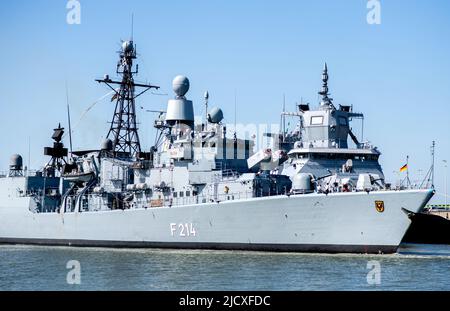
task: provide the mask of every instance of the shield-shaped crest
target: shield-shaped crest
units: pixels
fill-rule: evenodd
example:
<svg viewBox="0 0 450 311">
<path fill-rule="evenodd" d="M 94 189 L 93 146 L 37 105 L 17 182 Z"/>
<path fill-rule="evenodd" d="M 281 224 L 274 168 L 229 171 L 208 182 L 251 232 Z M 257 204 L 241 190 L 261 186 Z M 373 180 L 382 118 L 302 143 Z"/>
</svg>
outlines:
<svg viewBox="0 0 450 311">
<path fill-rule="evenodd" d="M 384 212 L 385 208 L 384 203 L 384 201 L 375 201 L 375 206 L 376 210 L 380 213 Z"/>
</svg>

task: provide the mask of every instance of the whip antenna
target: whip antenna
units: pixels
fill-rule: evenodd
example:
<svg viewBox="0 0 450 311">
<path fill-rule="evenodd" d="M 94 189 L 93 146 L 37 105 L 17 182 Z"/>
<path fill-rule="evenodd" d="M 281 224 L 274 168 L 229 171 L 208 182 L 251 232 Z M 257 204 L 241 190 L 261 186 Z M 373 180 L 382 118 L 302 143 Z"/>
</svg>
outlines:
<svg viewBox="0 0 450 311">
<path fill-rule="evenodd" d="M 69 95 L 67 81 L 66 82 L 66 94 L 67 112 L 68 122 L 69 130 L 69 134 L 70 150 L 71 158 L 72 156 L 73 149 L 72 146 L 72 134 L 71 123 L 70 110 L 69 99 Z"/>
</svg>

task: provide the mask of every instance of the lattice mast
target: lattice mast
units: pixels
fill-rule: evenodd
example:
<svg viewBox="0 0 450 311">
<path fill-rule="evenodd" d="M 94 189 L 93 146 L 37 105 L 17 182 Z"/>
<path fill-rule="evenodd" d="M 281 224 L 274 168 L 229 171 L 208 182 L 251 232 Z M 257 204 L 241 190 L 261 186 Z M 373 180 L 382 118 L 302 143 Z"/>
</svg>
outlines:
<svg viewBox="0 0 450 311">
<path fill-rule="evenodd" d="M 134 75 L 138 74 L 138 64 L 133 72 L 133 62 L 136 58 L 136 47 L 132 40 L 123 42 L 122 49 L 119 53 L 120 59 L 117 65 L 116 73 L 123 78 L 121 81 L 113 81 L 107 74 L 102 80 L 95 80 L 100 83 L 104 83 L 114 91 L 114 95 L 111 101 L 115 101 L 116 103 L 114 114 L 107 137 L 113 142 L 113 153 L 115 157 L 122 158 L 138 158 L 141 152 L 141 148 L 138 131 L 136 115 L 136 109 L 135 102 L 136 98 L 152 88 L 159 89 L 159 87 L 147 84 L 138 84 L 134 82 Z M 141 92 L 136 95 L 136 88 L 144 88 Z M 113 85 L 119 85 L 118 89 L 114 88 Z"/>
</svg>

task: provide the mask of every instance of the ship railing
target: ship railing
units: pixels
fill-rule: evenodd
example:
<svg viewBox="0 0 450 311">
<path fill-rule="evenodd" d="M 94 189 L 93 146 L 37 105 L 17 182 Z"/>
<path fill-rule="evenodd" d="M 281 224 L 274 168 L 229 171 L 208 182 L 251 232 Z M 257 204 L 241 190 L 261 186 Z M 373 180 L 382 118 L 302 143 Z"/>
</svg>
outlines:
<svg viewBox="0 0 450 311">
<path fill-rule="evenodd" d="M 240 200 L 265 197 L 281 196 L 285 196 L 291 194 L 287 189 L 284 189 L 280 191 L 273 191 L 265 192 L 262 190 L 255 191 L 251 190 L 247 191 L 239 192 L 219 193 L 210 195 L 202 195 L 186 197 L 182 197 L 172 198 L 167 201 L 169 202 L 164 205 L 169 207 L 185 205 L 211 203 L 216 202 L 216 203 L 228 201 Z"/>
<path fill-rule="evenodd" d="M 217 197 L 217 201 L 221 202 L 226 201 L 232 201 L 236 200 L 249 199 L 254 198 L 254 194 L 253 191 L 247 191 L 245 192 L 230 193 L 218 194 Z"/>
<path fill-rule="evenodd" d="M 181 197 L 169 199 L 168 206 L 170 207 L 177 206 L 201 204 L 210 203 L 217 203 L 226 201 L 230 201 L 248 199 L 254 198 L 254 194 L 253 191 L 245 191 L 247 192 L 228 193 L 213 195 L 209 195 L 205 196 L 203 195 L 187 197 Z"/>
<path fill-rule="evenodd" d="M 239 174 L 239 173 L 233 170 L 226 170 L 213 175 L 212 180 L 213 183 L 219 183 L 223 181 L 233 181 L 238 179 L 240 175 Z"/>
<path fill-rule="evenodd" d="M 216 161 L 216 170 L 220 171 L 222 174 L 222 178 L 235 178 L 239 177 L 239 173 L 237 171 L 227 167 L 227 165 L 220 161 Z"/>
<path fill-rule="evenodd" d="M 25 171 L 24 172 L 24 176 L 29 177 L 33 177 L 38 176 L 38 172 L 40 171 L 36 170 L 27 170 Z"/>
<path fill-rule="evenodd" d="M 422 190 L 429 189 L 433 188 L 431 181 L 425 181 L 425 180 L 421 182 L 417 181 L 408 182 L 407 180 L 396 181 L 398 182 L 394 185 L 391 185 L 391 189 L 394 190 L 400 191 L 401 190 Z"/>
<path fill-rule="evenodd" d="M 181 197 L 169 199 L 169 207 L 174 206 L 179 206 L 186 205 L 197 204 L 202 203 L 201 197 L 197 196 L 193 196 L 191 197 Z"/>
<path fill-rule="evenodd" d="M 23 177 L 32 177 L 37 176 L 38 170 L 23 170 Z M 9 176 L 9 171 L 0 171 L 0 178 L 4 178 Z"/>
<path fill-rule="evenodd" d="M 230 169 L 225 169 L 227 170 L 222 170 L 222 178 L 225 179 L 237 179 L 239 176 L 238 172 L 234 170 Z"/>
</svg>

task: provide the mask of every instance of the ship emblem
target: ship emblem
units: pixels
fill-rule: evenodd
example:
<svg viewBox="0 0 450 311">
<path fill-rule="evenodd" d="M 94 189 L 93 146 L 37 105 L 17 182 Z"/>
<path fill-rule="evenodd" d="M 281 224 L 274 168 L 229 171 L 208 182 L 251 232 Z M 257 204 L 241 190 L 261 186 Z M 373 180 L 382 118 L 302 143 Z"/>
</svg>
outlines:
<svg viewBox="0 0 450 311">
<path fill-rule="evenodd" d="M 385 209 L 384 205 L 384 201 L 375 201 L 375 207 L 377 211 L 377 212 L 382 213 L 383 213 Z"/>
</svg>

